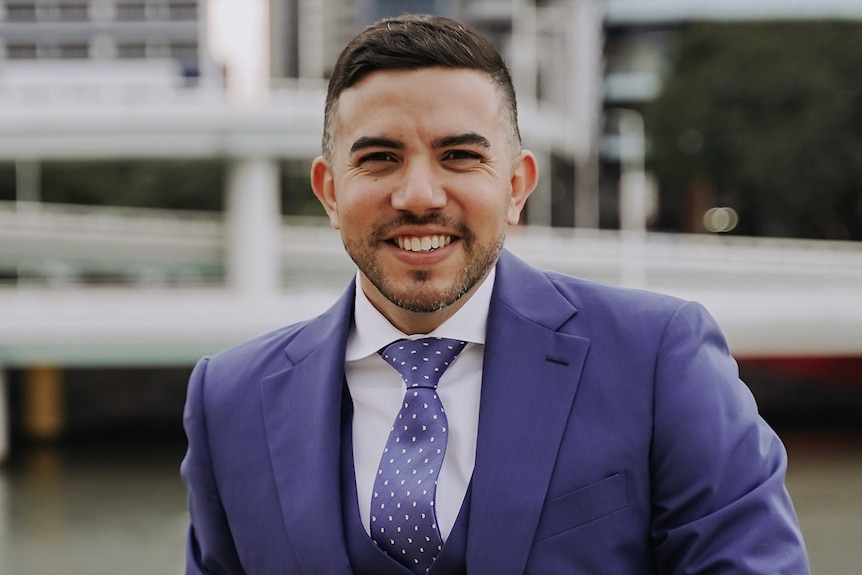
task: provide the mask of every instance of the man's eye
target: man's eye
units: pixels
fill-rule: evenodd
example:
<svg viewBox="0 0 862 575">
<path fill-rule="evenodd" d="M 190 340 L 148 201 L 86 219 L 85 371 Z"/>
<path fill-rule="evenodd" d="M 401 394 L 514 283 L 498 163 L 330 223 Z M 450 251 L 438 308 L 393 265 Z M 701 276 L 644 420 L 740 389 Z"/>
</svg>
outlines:
<svg viewBox="0 0 862 575">
<path fill-rule="evenodd" d="M 387 152 L 375 152 L 366 155 L 360 158 L 359 163 L 372 162 L 390 162 L 395 161 L 395 157 L 391 153 Z"/>
<path fill-rule="evenodd" d="M 444 160 L 453 160 L 457 161 L 462 160 L 476 160 L 481 159 L 479 155 L 473 152 L 465 150 L 449 150 L 444 156 Z"/>
</svg>

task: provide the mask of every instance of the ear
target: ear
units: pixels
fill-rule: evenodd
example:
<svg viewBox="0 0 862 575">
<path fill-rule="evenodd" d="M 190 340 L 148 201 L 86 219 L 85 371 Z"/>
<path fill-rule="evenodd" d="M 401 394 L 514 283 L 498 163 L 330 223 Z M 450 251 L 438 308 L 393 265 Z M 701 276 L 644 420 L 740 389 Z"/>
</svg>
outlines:
<svg viewBox="0 0 862 575">
<path fill-rule="evenodd" d="M 535 156 L 529 150 L 521 150 L 515 161 L 511 182 L 511 189 L 507 213 L 507 223 L 514 226 L 519 223 L 522 210 L 528 198 L 535 188 L 538 181 L 538 168 Z"/>
<path fill-rule="evenodd" d="M 335 193 L 334 181 L 330 164 L 322 156 L 318 156 L 312 163 L 310 178 L 313 192 L 322 205 L 330 219 L 331 226 L 335 229 L 339 229 L 339 223 Z"/>
</svg>

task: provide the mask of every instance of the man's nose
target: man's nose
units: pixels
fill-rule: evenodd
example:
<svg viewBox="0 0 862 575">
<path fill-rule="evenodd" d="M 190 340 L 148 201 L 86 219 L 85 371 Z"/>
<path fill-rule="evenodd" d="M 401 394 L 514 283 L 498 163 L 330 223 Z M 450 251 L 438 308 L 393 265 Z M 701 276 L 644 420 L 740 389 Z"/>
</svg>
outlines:
<svg viewBox="0 0 862 575">
<path fill-rule="evenodd" d="M 439 175 L 429 162 L 417 160 L 404 165 L 404 177 L 398 188 L 393 192 L 391 200 L 392 205 L 395 209 L 409 211 L 416 213 L 424 213 L 430 210 L 439 209 L 446 205 L 447 197 Z"/>
</svg>

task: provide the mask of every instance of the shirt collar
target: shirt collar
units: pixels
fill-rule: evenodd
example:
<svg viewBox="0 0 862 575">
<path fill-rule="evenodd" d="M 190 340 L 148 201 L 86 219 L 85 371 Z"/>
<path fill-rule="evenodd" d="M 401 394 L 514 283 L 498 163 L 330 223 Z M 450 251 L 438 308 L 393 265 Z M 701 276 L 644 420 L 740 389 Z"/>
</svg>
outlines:
<svg viewBox="0 0 862 575">
<path fill-rule="evenodd" d="M 474 293 L 454 315 L 429 334 L 408 336 L 396 328 L 373 306 L 361 288 L 358 275 L 356 279 L 356 290 L 354 310 L 354 321 L 348 337 L 345 360 L 354 361 L 370 356 L 388 344 L 399 339 L 413 339 L 429 336 L 451 338 L 484 345 L 488 313 L 495 277 L 495 269 L 493 268 Z"/>
</svg>

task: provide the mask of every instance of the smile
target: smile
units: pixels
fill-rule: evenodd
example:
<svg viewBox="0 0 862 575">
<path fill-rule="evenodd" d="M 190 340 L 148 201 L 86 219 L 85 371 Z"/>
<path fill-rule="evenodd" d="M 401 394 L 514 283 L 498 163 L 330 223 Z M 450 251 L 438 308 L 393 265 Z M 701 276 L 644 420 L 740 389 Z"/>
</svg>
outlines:
<svg viewBox="0 0 862 575">
<path fill-rule="evenodd" d="M 452 241 L 452 237 L 447 235 L 431 235 L 422 237 L 412 236 L 406 236 L 395 238 L 395 242 L 399 248 L 409 251 L 416 252 L 426 252 L 449 245 Z"/>
</svg>

